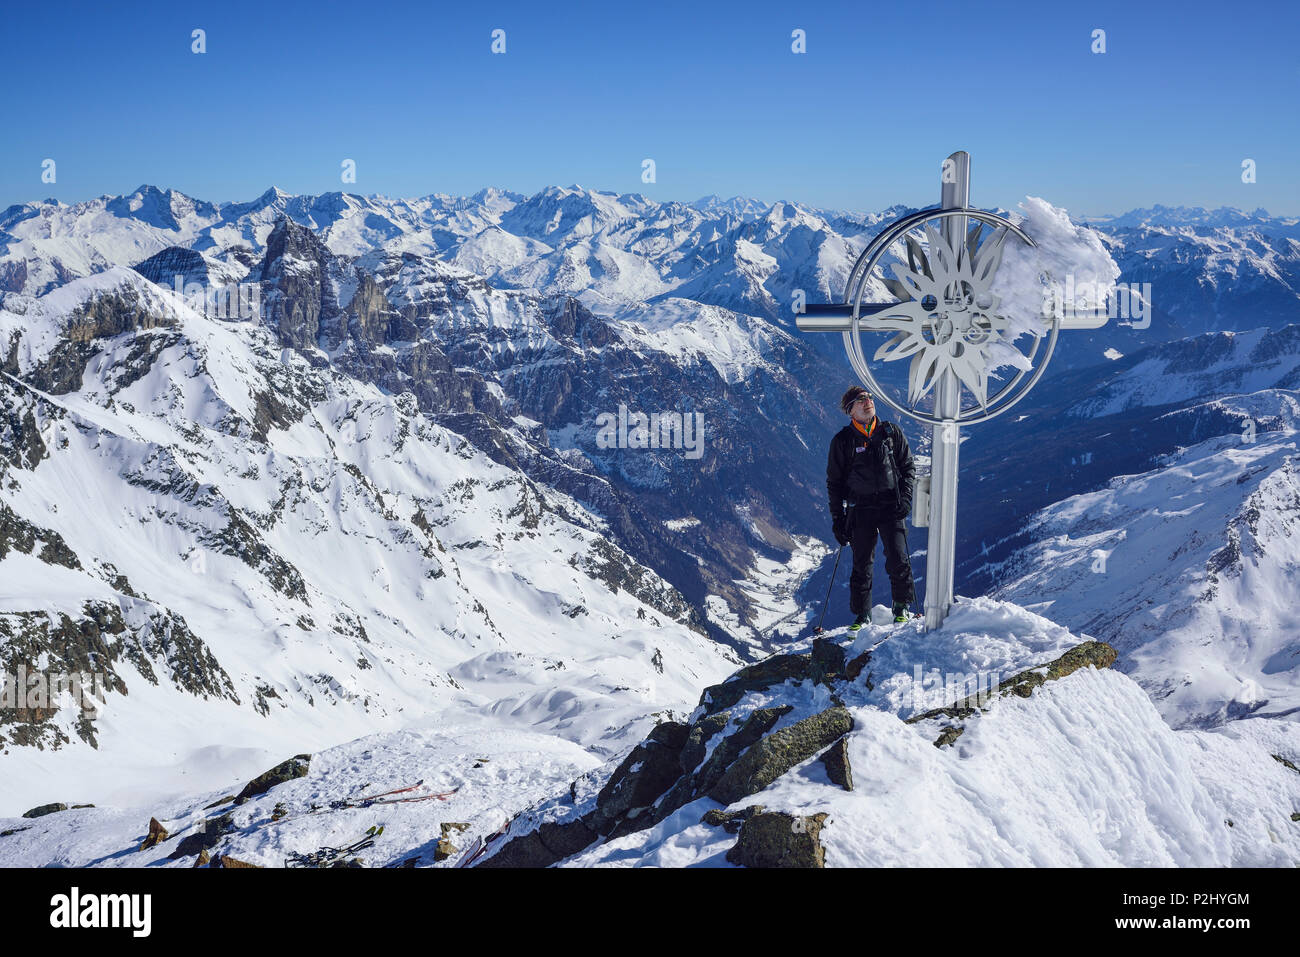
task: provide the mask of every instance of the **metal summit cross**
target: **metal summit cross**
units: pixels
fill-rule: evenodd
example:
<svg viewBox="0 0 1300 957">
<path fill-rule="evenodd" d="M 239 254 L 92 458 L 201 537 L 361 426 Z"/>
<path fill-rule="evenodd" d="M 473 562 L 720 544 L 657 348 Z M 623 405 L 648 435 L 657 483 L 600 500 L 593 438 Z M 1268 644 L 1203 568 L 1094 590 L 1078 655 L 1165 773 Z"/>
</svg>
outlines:
<svg viewBox="0 0 1300 957">
<path fill-rule="evenodd" d="M 925 629 L 939 628 L 953 603 L 959 427 L 983 422 L 1007 410 L 1029 392 L 1044 372 L 1061 329 L 1095 329 L 1106 322 L 1105 314 L 1062 314 L 1060 309 L 1043 309 L 1040 328 L 1019 326 L 999 310 L 1002 300 L 991 292 L 1010 235 L 1032 248 L 1036 245 L 1020 228 L 1003 217 L 969 207 L 970 154 L 958 150 L 943 163 L 941 205 L 903 217 L 876 236 L 858 258 L 849 277 L 845 304 L 796 306 L 796 327 L 805 332 L 842 332 L 851 366 L 876 396 L 898 412 L 933 427 L 931 472 L 918 478 L 914 492 L 913 524 L 930 529 L 926 572 Z M 906 406 L 880 387 L 863 354 L 860 335 L 863 330 L 896 333 L 873 355 L 875 360 L 894 361 L 911 355 Z M 1018 372 L 990 397 L 987 393 L 991 371 L 1002 365 L 1016 365 Z M 1034 343 L 1026 356 L 1012 342 L 1028 330 Z M 893 277 L 873 275 L 887 254 L 891 255 Z M 865 293 L 894 295 L 894 302 L 863 302 Z M 1034 366 L 1043 336 L 1048 338 L 1046 351 Z M 964 405 L 963 385 L 974 401 Z"/>
</svg>

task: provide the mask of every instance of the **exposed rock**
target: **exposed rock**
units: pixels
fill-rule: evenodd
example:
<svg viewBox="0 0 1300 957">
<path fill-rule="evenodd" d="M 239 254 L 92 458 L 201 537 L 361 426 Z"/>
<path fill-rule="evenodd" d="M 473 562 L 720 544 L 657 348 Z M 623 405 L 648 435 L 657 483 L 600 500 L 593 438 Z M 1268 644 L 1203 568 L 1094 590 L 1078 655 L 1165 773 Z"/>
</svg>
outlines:
<svg viewBox="0 0 1300 957">
<path fill-rule="evenodd" d="M 1300 774 L 1300 769 L 1293 763 L 1287 759 L 1273 753 L 1272 757 L 1284 766 Z"/>
<path fill-rule="evenodd" d="M 1022 697 L 1029 697 L 1034 689 L 1047 681 L 1062 678 L 1083 667 L 1092 666 L 1098 669 L 1109 668 L 1118 657 L 1114 648 L 1105 642 L 1091 641 L 1080 644 L 1046 666 L 1046 675 L 1042 674 L 1042 666 L 1022 672 L 1000 683 L 996 692 L 999 696 L 1010 692 Z"/>
<path fill-rule="evenodd" d="M 829 779 L 835 784 L 847 791 L 853 791 L 852 772 L 848 754 L 847 741 L 847 736 L 841 738 L 821 755 L 819 759 L 825 768 Z"/>
<path fill-rule="evenodd" d="M 227 813 L 218 817 L 200 821 L 194 832 L 181 839 L 169 855 L 169 859 L 176 859 L 196 854 L 214 847 L 224 835 L 235 828 L 231 814 Z"/>
<path fill-rule="evenodd" d="M 492 856 L 482 860 L 475 866 L 493 868 L 545 868 L 562 858 L 557 856 L 543 844 L 537 831 L 532 831 L 511 840 Z"/>
<path fill-rule="evenodd" d="M 765 809 L 765 805 L 757 804 L 735 811 L 729 812 L 718 809 L 709 810 L 702 818 L 700 822 L 714 826 L 721 826 L 729 833 L 734 834 L 738 833 L 744 823 L 756 814 L 762 813 Z"/>
<path fill-rule="evenodd" d="M 688 773 L 696 768 L 705 757 L 708 742 L 717 733 L 725 728 L 731 719 L 731 712 L 725 711 L 715 714 L 706 716 L 691 727 L 686 743 L 681 750 L 679 763 L 682 771 Z"/>
<path fill-rule="evenodd" d="M 155 817 L 151 817 L 148 827 L 148 833 L 138 849 L 143 850 L 154 846 L 168 839 L 169 833 L 166 828 L 162 826 Z"/>
<path fill-rule="evenodd" d="M 788 680 L 806 678 L 810 670 L 811 654 L 778 654 L 741 669 L 723 683 L 705 688 L 699 704 L 705 706 L 707 715 L 732 707 L 748 692 L 770 687 Z"/>
<path fill-rule="evenodd" d="M 294 779 L 306 776 L 309 770 L 311 754 L 299 754 L 285 761 L 248 782 L 235 798 L 235 804 L 241 805 L 251 798 L 259 795 L 278 785 Z"/>
<path fill-rule="evenodd" d="M 210 858 L 207 850 L 204 849 L 199 852 L 192 867 L 199 867 L 208 866 L 210 862 Z"/>
<path fill-rule="evenodd" d="M 914 715 L 904 720 L 909 724 L 940 717 L 946 717 L 961 720 L 968 718 L 978 713 L 979 708 L 969 707 L 945 706 Z"/>
<path fill-rule="evenodd" d="M 264 868 L 264 865 L 252 863 L 237 859 L 228 855 L 218 855 L 210 861 L 209 867 L 214 868 L 235 869 Z"/>
<path fill-rule="evenodd" d="M 636 746 L 618 767 L 596 797 L 597 813 L 592 823 L 603 833 L 607 833 L 619 820 L 648 807 L 676 781 L 681 774 L 679 755 L 687 740 L 689 729 L 683 722 L 665 722 L 656 726 L 642 743 Z"/>
<path fill-rule="evenodd" d="M 872 654 L 869 650 L 863 652 L 848 663 L 845 669 L 845 676 L 851 681 L 855 681 L 869 662 Z"/>
<path fill-rule="evenodd" d="M 440 825 L 441 831 L 441 836 L 435 848 L 434 858 L 435 862 L 440 862 L 449 858 L 458 852 L 458 848 L 453 844 L 450 838 L 453 833 L 463 832 L 469 828 L 469 823 L 453 822 L 445 822 Z M 412 862 L 418 861 L 418 858 L 412 858 Z M 409 865 L 405 864 L 401 866 L 414 866 L 413 863 Z"/>
<path fill-rule="evenodd" d="M 935 748 L 941 748 L 948 745 L 952 745 L 955 741 L 964 731 L 964 726 L 945 726 L 934 743 Z"/>
<path fill-rule="evenodd" d="M 784 705 L 779 707 L 756 709 L 747 717 L 739 729 L 719 742 L 706 762 L 693 774 L 684 775 L 658 804 L 651 821 L 646 822 L 644 826 L 661 821 L 681 807 L 701 796 L 712 788 L 741 753 L 752 745 L 771 729 L 781 717 L 792 710 L 792 706 Z"/>
<path fill-rule="evenodd" d="M 833 707 L 771 734 L 752 746 L 731 765 L 707 794 L 722 804 L 729 805 L 766 787 L 797 764 L 811 757 L 850 731 L 853 725 L 852 717 L 844 707 Z"/>
<path fill-rule="evenodd" d="M 806 817 L 792 815 L 782 811 L 754 815 L 742 825 L 736 845 L 727 852 L 727 860 L 740 866 L 764 868 L 824 868 L 826 855 L 820 841 L 820 831 L 828 816 L 825 812 Z"/>
<path fill-rule="evenodd" d="M 822 638 L 816 638 L 813 642 L 809 667 L 809 675 L 815 683 L 828 683 L 831 679 L 844 676 L 846 655 L 844 648 L 832 641 Z"/>
<path fill-rule="evenodd" d="M 1027 698 L 1035 688 L 1047 681 L 1062 678 L 1084 667 L 1109 668 L 1118 656 L 1112 646 L 1103 642 L 1090 641 L 1082 643 L 1051 662 L 1019 673 L 1003 681 L 992 691 L 974 694 L 952 705 L 930 710 L 907 718 L 906 723 L 911 724 L 935 718 L 945 717 L 960 721 L 972 717 L 989 704 L 991 700 L 1011 694 Z M 936 747 L 951 745 L 964 731 L 964 725 L 945 725 L 934 743 Z"/>
<path fill-rule="evenodd" d="M 30 826 L 26 827 L 7 829 L 0 831 L 0 837 L 6 837 L 30 829 Z"/>
<path fill-rule="evenodd" d="M 36 818 L 58 812 L 65 811 L 69 809 L 67 804 L 58 802 L 37 806 L 23 813 L 22 818 Z"/>
<path fill-rule="evenodd" d="M 207 805 L 202 809 L 212 809 L 231 802 L 235 800 L 236 796 L 235 794 L 229 794 L 222 797 L 208 805 Z"/>
<path fill-rule="evenodd" d="M 700 770 L 693 782 L 693 797 L 710 790 L 743 752 L 757 742 L 775 726 L 779 719 L 794 710 L 790 704 L 775 707 L 763 708 L 753 710 L 738 730 L 724 739 L 714 750 L 709 759 Z"/>
</svg>

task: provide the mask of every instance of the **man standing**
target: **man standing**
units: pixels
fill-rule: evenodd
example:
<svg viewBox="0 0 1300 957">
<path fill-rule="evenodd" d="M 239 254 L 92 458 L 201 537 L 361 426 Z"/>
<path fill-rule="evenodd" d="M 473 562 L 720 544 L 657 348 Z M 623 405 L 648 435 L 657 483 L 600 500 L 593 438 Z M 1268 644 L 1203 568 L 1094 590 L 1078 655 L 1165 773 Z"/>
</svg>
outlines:
<svg viewBox="0 0 1300 957">
<path fill-rule="evenodd" d="M 911 509 L 916 468 L 906 439 L 898 425 L 877 418 L 873 398 L 863 387 L 853 386 L 841 398 L 841 408 L 852 420 L 831 441 L 827 469 L 827 487 L 834 537 L 841 546 L 852 545 L 853 568 L 850 579 L 850 610 L 857 616 L 849 631 L 858 631 L 869 619 L 873 563 L 877 534 L 881 537 L 886 559 L 886 571 L 890 579 L 895 622 L 906 622 L 908 605 L 914 600 L 913 580 L 906 541 L 905 518 Z"/>
</svg>

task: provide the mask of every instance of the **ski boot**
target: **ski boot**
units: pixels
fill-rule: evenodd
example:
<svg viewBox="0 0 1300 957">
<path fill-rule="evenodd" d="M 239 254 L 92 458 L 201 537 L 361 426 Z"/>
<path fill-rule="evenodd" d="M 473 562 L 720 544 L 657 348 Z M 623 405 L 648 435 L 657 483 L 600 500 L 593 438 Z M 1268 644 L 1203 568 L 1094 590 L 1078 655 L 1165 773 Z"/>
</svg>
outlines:
<svg viewBox="0 0 1300 957">
<path fill-rule="evenodd" d="M 856 617 L 854 622 L 848 626 L 848 631 L 855 634 L 866 624 L 870 622 L 869 616 L 865 614 L 861 614 Z"/>
<path fill-rule="evenodd" d="M 892 606 L 893 616 L 894 623 L 905 623 L 908 619 L 908 606 L 905 602 L 895 601 Z"/>
</svg>

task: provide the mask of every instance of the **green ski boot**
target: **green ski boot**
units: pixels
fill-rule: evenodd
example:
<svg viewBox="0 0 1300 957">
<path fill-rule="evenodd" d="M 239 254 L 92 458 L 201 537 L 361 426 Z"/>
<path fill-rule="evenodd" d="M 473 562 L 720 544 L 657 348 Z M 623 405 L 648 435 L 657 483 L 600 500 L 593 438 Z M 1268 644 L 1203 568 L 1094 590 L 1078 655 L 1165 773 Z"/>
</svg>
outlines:
<svg viewBox="0 0 1300 957">
<path fill-rule="evenodd" d="M 857 633 L 865 624 L 869 623 L 870 619 L 865 613 L 861 615 L 858 615 L 854 622 L 848 626 L 848 631 L 852 633 Z"/>
<path fill-rule="evenodd" d="M 892 607 L 894 617 L 893 619 L 895 623 L 905 623 L 908 619 L 908 608 L 907 604 L 903 602 L 895 601 Z"/>
</svg>

